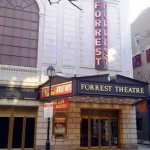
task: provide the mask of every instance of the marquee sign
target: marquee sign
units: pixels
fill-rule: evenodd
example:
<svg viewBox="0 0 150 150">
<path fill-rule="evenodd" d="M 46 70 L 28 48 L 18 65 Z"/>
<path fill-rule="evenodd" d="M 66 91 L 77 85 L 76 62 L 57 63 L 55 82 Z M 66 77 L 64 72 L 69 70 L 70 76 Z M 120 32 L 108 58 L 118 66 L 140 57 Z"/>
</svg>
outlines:
<svg viewBox="0 0 150 150">
<path fill-rule="evenodd" d="M 54 96 L 59 96 L 68 94 L 72 94 L 72 81 L 68 82 L 65 82 L 60 84 L 52 85 L 51 90 L 51 95 Z M 40 94 L 40 98 L 44 98 L 49 97 L 49 86 L 47 86 L 42 88 L 41 87 Z"/>
<path fill-rule="evenodd" d="M 105 83 L 101 83 L 86 81 L 78 81 L 78 93 L 81 94 L 95 95 L 106 96 L 116 96 L 131 97 L 146 98 L 147 96 L 147 91 L 145 86 L 141 85 L 137 85 L 121 84 L 117 84 Z"/>
<path fill-rule="evenodd" d="M 95 0 L 95 15 L 94 13 L 95 17 L 95 68 L 98 70 L 107 70 L 108 68 L 108 45 L 107 28 L 107 3 L 106 3 L 102 0 Z"/>
<path fill-rule="evenodd" d="M 86 95 L 90 96 L 101 97 L 121 97 L 126 98 L 124 97 L 139 99 L 145 100 L 149 98 L 148 89 L 148 83 L 140 81 L 127 77 L 121 75 L 117 75 L 115 76 L 115 80 L 108 80 L 109 76 L 109 74 L 105 74 L 103 75 L 88 76 L 80 77 L 76 77 L 68 78 L 62 77 L 56 77 L 54 78 L 52 83 L 54 83 L 51 88 L 52 102 L 56 102 L 56 99 L 61 99 L 61 101 L 57 101 L 55 104 L 55 109 L 67 109 L 68 105 L 68 100 L 66 100 L 67 97 L 82 96 Z M 40 92 L 39 95 L 39 99 L 49 98 L 49 89 L 48 82 L 47 82 L 42 85 L 38 91 Z"/>
</svg>

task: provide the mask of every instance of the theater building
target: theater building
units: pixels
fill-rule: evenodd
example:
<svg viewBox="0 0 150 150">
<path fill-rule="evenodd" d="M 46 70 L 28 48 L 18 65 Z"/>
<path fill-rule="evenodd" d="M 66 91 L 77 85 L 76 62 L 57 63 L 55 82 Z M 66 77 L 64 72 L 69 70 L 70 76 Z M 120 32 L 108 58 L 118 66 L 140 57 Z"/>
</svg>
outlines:
<svg viewBox="0 0 150 150">
<path fill-rule="evenodd" d="M 63 78 L 58 76 L 54 77 L 51 92 L 52 90 L 52 99 L 54 108 L 54 112 L 52 122 L 52 140 L 53 146 L 57 149 L 95 149 L 93 148 L 101 149 L 105 148 L 109 149 L 113 148 L 128 149 L 137 149 L 137 138 L 136 119 L 136 115 L 135 104 L 148 99 L 148 84 L 146 83 L 129 78 L 119 75 L 115 76 L 115 78 L 109 78 L 108 74 L 104 75 L 88 76 L 83 77 Z M 49 83 L 47 82 L 40 87 L 40 95 L 39 100 L 42 101 L 47 99 L 49 95 Z"/>
<path fill-rule="evenodd" d="M 131 26 L 131 40 L 132 44 L 133 62 L 133 75 L 135 79 L 146 82 L 150 83 L 150 51 L 149 40 L 146 38 L 150 36 L 147 34 L 147 30 L 149 27 L 146 23 L 150 21 L 144 19 L 148 14 L 149 16 L 150 8 L 147 8 L 143 10 L 132 23 Z M 150 139 L 150 101 L 146 101 L 148 102 L 143 102 L 138 105 L 137 108 L 137 130 L 138 138 L 139 142 L 144 142 L 149 143 Z M 150 89 L 149 92 L 150 94 Z"/>
<path fill-rule="evenodd" d="M 135 106 L 138 102 L 146 101 L 148 96 L 148 91 L 147 83 L 132 79 L 132 58 L 130 38 L 130 26 L 128 18 L 128 0 L 82 0 L 74 1 L 62 0 L 57 3 L 50 3 L 46 0 L 0 0 L 0 150 L 10 150 L 14 149 L 23 150 L 41 150 L 45 149 L 47 134 L 47 127 L 50 127 L 50 134 L 49 134 L 51 149 L 55 150 L 104 149 L 137 149 L 136 113 Z M 52 87 L 50 90 L 46 69 L 51 65 L 55 67 L 55 75 L 52 79 Z M 50 106 L 54 113 L 50 113 L 51 117 L 49 126 L 46 116 L 50 111 L 47 103 L 51 90 L 52 97 Z M 58 0 L 51 0 L 51 2 L 55 2 Z M 61 76 L 57 75 L 61 73 Z"/>
</svg>

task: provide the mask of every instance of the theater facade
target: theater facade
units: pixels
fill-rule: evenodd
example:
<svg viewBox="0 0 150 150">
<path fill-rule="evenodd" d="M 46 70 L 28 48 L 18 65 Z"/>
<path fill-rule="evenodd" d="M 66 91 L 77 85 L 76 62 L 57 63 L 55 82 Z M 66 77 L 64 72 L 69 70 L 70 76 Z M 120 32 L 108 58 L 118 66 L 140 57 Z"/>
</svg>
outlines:
<svg viewBox="0 0 150 150">
<path fill-rule="evenodd" d="M 132 69 L 132 55 L 130 39 L 130 23 L 128 19 L 129 4 L 127 0 L 86 0 L 72 1 L 79 9 L 73 5 L 67 0 L 58 0 L 54 0 L 50 6 L 50 0 L 0 0 L 0 150 L 44 150 L 46 145 L 48 123 L 47 119 L 49 106 L 47 102 L 49 98 L 49 83 L 46 71 L 49 66 L 54 66 L 56 74 L 61 73 L 65 77 L 56 76 L 52 78 L 51 99 L 51 105 L 52 110 L 50 122 L 50 140 L 51 150 L 109 149 L 137 149 L 136 110 L 136 104 L 140 102 L 145 102 L 148 98 L 148 87 L 147 83 L 132 79 L 133 74 Z"/>
<path fill-rule="evenodd" d="M 53 114 L 51 128 L 51 137 L 52 147 L 55 147 L 57 149 L 64 149 L 68 150 L 70 149 L 74 150 L 79 149 L 109 149 L 113 148 L 118 149 L 137 149 L 137 139 L 136 118 L 136 114 L 135 105 L 140 102 L 148 100 L 148 84 L 143 82 L 119 75 L 111 77 L 107 74 L 105 75 L 88 76 L 80 77 L 66 78 L 55 76 L 52 82 L 52 86 L 51 90 L 53 106 L 54 113 Z M 49 97 L 49 83 L 48 81 L 39 88 L 40 93 L 39 97 L 39 101 L 46 101 Z"/>
<path fill-rule="evenodd" d="M 47 113 L 49 113 L 48 104 L 49 96 L 49 92 L 51 89 L 51 102 L 50 132 L 49 136 L 50 140 L 51 149 L 63 150 L 102 149 L 130 149 L 128 150 L 138 149 L 137 140 L 136 113 L 136 104 L 146 102 L 148 99 L 148 83 L 143 82 L 127 77 L 121 75 L 111 76 L 108 74 L 100 75 L 65 78 L 67 77 L 54 76 L 52 79 L 52 85 L 50 90 L 49 87 L 49 80 L 35 89 L 31 88 L 0 86 L 0 133 L 0 149 L 4 150 L 18 148 L 16 149 L 44 150 L 47 136 Z"/>
</svg>

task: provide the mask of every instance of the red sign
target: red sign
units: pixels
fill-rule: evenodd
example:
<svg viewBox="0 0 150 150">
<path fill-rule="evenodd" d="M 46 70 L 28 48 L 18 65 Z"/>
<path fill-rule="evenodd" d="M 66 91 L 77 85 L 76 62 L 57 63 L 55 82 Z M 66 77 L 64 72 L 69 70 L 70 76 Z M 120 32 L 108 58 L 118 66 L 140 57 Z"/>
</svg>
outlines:
<svg viewBox="0 0 150 150">
<path fill-rule="evenodd" d="M 59 110 L 68 110 L 69 106 L 69 100 L 70 99 L 67 98 L 63 99 L 59 101 L 53 102 L 53 110 L 56 110 L 54 111 Z"/>
<path fill-rule="evenodd" d="M 58 96 L 67 94 L 71 94 L 72 92 L 72 81 L 68 82 L 66 82 L 61 84 L 53 85 L 51 88 L 51 95 L 54 96 Z M 44 98 L 49 97 L 49 86 L 45 87 L 43 87 L 40 92 L 40 98 Z"/>
<path fill-rule="evenodd" d="M 137 110 L 142 113 L 146 113 L 147 111 L 147 107 L 146 103 L 142 103 L 137 105 Z"/>
<path fill-rule="evenodd" d="M 108 69 L 108 43 L 107 26 L 107 3 L 104 2 L 104 0 L 95 0 L 95 68 L 99 70 L 104 70 Z"/>
</svg>

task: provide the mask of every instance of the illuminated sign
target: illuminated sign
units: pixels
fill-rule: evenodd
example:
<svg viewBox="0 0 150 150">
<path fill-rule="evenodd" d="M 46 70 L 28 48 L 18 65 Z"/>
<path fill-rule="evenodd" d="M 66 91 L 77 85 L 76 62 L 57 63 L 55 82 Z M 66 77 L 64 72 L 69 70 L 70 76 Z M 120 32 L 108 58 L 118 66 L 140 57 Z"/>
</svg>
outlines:
<svg viewBox="0 0 150 150">
<path fill-rule="evenodd" d="M 68 82 L 62 83 L 61 84 L 53 85 L 51 88 L 51 95 L 54 96 L 59 96 L 68 94 L 72 94 L 72 81 Z M 40 98 L 44 98 L 49 97 L 49 86 L 45 87 L 43 87 L 40 92 Z"/>
<path fill-rule="evenodd" d="M 147 111 L 147 106 L 145 102 L 142 103 L 137 105 L 137 110 L 142 113 L 146 113 Z"/>
<path fill-rule="evenodd" d="M 107 26 L 107 3 L 106 3 L 102 0 L 95 0 L 95 31 L 95 68 L 98 70 L 107 70 L 108 68 L 108 43 Z"/>
<path fill-rule="evenodd" d="M 56 110 L 54 111 L 59 110 L 68 110 L 69 106 L 69 99 L 67 98 L 65 98 L 58 101 L 54 102 L 53 103 L 53 110 Z"/>
<path fill-rule="evenodd" d="M 127 97 L 125 96 L 130 97 L 147 97 L 147 94 L 146 87 L 141 85 L 142 86 L 138 85 L 129 85 L 127 84 L 119 85 L 108 83 L 99 83 L 87 81 L 86 82 L 84 81 L 79 81 L 78 84 L 78 93 L 83 94 L 93 95 L 97 95 L 104 96 L 102 95 L 109 96 L 122 96 Z"/>
</svg>

